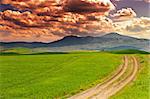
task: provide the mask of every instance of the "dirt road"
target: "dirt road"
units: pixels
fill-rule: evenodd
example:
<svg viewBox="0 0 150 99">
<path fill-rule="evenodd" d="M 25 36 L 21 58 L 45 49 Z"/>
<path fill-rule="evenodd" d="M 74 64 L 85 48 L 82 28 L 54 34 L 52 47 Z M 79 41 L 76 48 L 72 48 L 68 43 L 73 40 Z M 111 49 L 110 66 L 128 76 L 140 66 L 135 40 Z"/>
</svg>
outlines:
<svg viewBox="0 0 150 99">
<path fill-rule="evenodd" d="M 123 88 L 129 83 L 133 81 L 136 76 L 138 69 L 138 64 L 137 59 L 133 56 L 125 56 L 123 60 L 123 63 L 113 75 L 112 75 L 102 83 L 101 83 L 96 86 L 84 91 L 69 98 L 67 99 L 107 99 L 118 92 Z"/>
</svg>

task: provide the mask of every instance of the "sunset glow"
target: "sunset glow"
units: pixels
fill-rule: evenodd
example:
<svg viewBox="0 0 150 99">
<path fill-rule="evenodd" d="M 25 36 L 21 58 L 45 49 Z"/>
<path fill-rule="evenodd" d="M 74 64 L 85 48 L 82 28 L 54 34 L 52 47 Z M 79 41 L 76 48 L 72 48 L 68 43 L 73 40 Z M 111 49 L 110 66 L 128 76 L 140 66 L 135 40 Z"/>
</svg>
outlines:
<svg viewBox="0 0 150 99">
<path fill-rule="evenodd" d="M 149 18 L 139 14 L 140 13 L 144 14 L 146 10 L 138 12 L 139 9 L 136 9 L 137 5 L 133 5 L 133 8 L 130 8 L 133 1 L 129 2 L 123 1 L 125 0 L 119 1 L 115 1 L 115 3 L 112 3 L 111 0 L 1 0 L 0 3 L 2 7 L 0 7 L 0 31 L 1 41 L 32 41 L 49 42 L 60 39 L 64 37 L 69 35 L 90 36 L 99 36 L 105 33 L 115 32 L 119 33 L 140 38 L 148 38 L 149 33 L 147 32 L 149 31 L 147 23 L 150 21 Z M 148 2 L 142 1 L 146 5 L 142 7 L 148 6 Z M 134 2 L 138 4 L 142 4 L 138 1 L 134 1 Z M 125 22 L 129 22 L 131 24 L 124 25 Z M 141 27 L 135 32 L 137 26 Z M 116 9 L 114 4 L 117 4 Z M 143 27 L 139 24 L 141 22 Z M 6 7 L 10 5 L 12 7 Z M 122 2 L 127 2 L 123 4 Z M 129 7 L 126 5 L 130 5 Z"/>
</svg>

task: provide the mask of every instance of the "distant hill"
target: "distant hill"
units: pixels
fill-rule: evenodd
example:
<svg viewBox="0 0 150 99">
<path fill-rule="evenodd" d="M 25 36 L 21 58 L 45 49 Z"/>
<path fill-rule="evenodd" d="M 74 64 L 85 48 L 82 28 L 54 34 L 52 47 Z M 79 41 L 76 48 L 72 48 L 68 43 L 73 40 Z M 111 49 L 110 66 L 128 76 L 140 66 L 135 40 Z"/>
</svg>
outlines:
<svg viewBox="0 0 150 99">
<path fill-rule="evenodd" d="M 150 54 L 150 52 L 143 51 L 131 49 L 127 49 L 129 50 L 118 50 L 108 51 L 108 52 L 116 54 Z"/>
<path fill-rule="evenodd" d="M 88 36 L 86 37 L 68 36 L 63 38 L 63 39 L 50 43 L 32 42 L 33 43 L 21 42 L 12 42 L 6 43 L 2 42 L 0 43 L 0 47 L 5 49 L 6 48 L 22 47 L 29 48 L 44 48 L 48 51 L 63 51 L 80 50 L 114 50 L 129 49 L 133 49 L 146 51 L 150 51 L 149 49 L 150 49 L 148 45 L 150 44 L 150 40 L 146 39 L 140 39 L 127 36 L 122 35 L 115 33 L 111 33 L 98 37 L 92 37 Z"/>
</svg>

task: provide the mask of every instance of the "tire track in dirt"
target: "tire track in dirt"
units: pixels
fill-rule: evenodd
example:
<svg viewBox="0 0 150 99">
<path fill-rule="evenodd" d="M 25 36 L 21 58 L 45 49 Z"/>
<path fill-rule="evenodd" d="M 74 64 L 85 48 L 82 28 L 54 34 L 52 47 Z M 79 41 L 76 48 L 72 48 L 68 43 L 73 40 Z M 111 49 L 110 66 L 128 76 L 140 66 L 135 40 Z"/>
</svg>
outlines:
<svg viewBox="0 0 150 99">
<path fill-rule="evenodd" d="M 87 90 L 73 96 L 67 99 L 107 99 L 111 96 L 117 93 L 118 92 L 134 79 L 138 70 L 138 66 L 137 59 L 133 56 L 129 58 L 130 57 L 126 56 L 124 57 L 124 61 L 123 63 L 115 73 L 109 78 L 102 83 L 97 85 L 97 86 L 91 88 Z M 129 68 L 131 70 L 130 73 L 127 73 L 128 71 Z M 129 61 L 131 61 L 131 65 L 129 65 Z"/>
</svg>

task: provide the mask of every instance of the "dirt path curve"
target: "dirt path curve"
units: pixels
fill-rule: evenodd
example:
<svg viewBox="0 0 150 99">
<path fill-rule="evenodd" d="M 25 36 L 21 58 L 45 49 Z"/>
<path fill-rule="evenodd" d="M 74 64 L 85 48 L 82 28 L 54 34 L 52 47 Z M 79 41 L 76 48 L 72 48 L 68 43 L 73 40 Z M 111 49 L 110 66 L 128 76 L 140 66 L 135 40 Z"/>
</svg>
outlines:
<svg viewBox="0 0 150 99">
<path fill-rule="evenodd" d="M 73 96 L 67 99 L 107 99 L 111 96 L 115 94 L 119 91 L 134 79 L 138 70 L 138 65 L 137 60 L 134 56 L 130 57 L 125 56 L 123 60 L 123 63 L 115 73 L 102 83 L 97 85 L 97 86 L 91 88 L 87 90 Z"/>
</svg>

